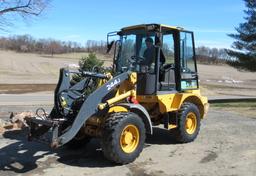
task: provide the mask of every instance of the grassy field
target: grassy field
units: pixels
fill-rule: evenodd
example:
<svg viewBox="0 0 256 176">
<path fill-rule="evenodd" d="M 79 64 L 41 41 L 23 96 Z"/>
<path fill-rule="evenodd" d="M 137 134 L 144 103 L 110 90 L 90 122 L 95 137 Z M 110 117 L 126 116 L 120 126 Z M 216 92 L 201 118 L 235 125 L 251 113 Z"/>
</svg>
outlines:
<svg viewBox="0 0 256 176">
<path fill-rule="evenodd" d="M 56 84 L 58 80 L 59 70 L 62 67 L 66 67 L 70 65 L 77 64 L 80 58 L 87 56 L 88 53 L 75 53 L 55 55 L 53 57 L 50 55 L 43 55 L 27 53 L 17 53 L 10 51 L 0 51 L 0 59 L 1 63 L 0 68 L 0 84 Z M 111 62 L 108 56 L 102 55 L 97 55 L 97 57 L 105 62 L 105 65 L 110 66 Z"/>
<path fill-rule="evenodd" d="M 55 89 L 56 85 L 57 84 L 0 84 L 0 94 L 18 94 L 25 93 L 38 92 L 53 91 Z"/>
<path fill-rule="evenodd" d="M 211 104 L 211 108 L 213 108 L 217 110 L 221 110 L 224 111 L 238 114 L 242 116 L 245 116 L 256 119 L 256 102 L 237 102 L 235 103 L 223 103 Z"/>
<path fill-rule="evenodd" d="M 209 96 L 256 96 L 256 85 L 249 85 L 248 83 L 240 84 L 220 84 L 222 83 L 217 84 L 213 83 L 214 84 L 205 83 L 201 83 L 201 91 L 205 94 Z"/>
<path fill-rule="evenodd" d="M 73 53 L 54 55 L 55 56 L 47 55 L 43 55 L 27 53 L 17 53 L 10 51 L 0 51 L 0 59 L 1 63 L 0 68 L 0 85 L 9 85 L 11 86 L 7 90 L 10 90 L 14 88 L 20 89 L 24 88 L 20 84 L 30 85 L 28 84 L 35 84 L 34 89 L 40 91 L 40 84 L 44 85 L 42 89 L 45 90 L 51 90 L 53 86 L 57 83 L 59 74 L 59 69 L 62 67 L 66 67 L 71 64 L 78 64 L 79 59 L 88 55 L 88 53 Z M 233 68 L 226 65 L 206 65 L 198 64 L 199 77 L 201 89 L 204 95 L 211 96 L 221 96 L 225 95 L 240 96 L 256 96 L 256 74 L 249 72 L 240 72 Z M 97 54 L 97 57 L 101 60 L 103 60 L 106 66 L 110 66 L 112 63 L 112 55 L 105 55 Z M 4 93 L 1 90 L 0 93 Z M 47 85 L 49 85 L 47 89 Z"/>
<path fill-rule="evenodd" d="M 52 56 L 50 55 L 39 55 L 42 57 L 48 58 L 63 59 L 78 60 L 82 58 L 83 57 L 89 56 L 87 52 L 81 52 L 79 53 L 73 53 L 57 54 Z M 109 55 L 97 54 L 97 58 L 98 58 L 103 61 L 104 61 L 105 65 L 111 65 L 111 61 L 112 61 L 111 55 Z"/>
</svg>

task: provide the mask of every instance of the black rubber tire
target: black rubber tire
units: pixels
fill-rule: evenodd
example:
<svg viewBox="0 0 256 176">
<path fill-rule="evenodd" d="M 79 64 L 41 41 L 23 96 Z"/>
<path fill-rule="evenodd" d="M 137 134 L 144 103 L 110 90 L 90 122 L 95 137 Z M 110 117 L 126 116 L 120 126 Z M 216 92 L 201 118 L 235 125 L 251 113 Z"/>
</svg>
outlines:
<svg viewBox="0 0 256 176">
<path fill-rule="evenodd" d="M 185 102 L 181 107 L 178 113 L 178 126 L 175 130 L 174 128 L 174 136 L 176 141 L 182 143 L 186 143 L 191 142 L 195 140 L 199 132 L 200 128 L 200 115 L 198 107 L 194 104 L 189 102 Z M 191 134 L 187 133 L 185 125 L 186 120 L 188 112 L 189 113 L 192 112 L 196 115 L 196 117 L 197 123 L 196 128 L 193 134 Z"/>
<path fill-rule="evenodd" d="M 132 162 L 139 156 L 143 149 L 146 136 L 145 132 L 145 128 L 144 124 L 142 120 L 137 114 L 130 112 L 121 112 L 117 113 L 112 113 L 109 118 L 105 121 L 104 129 L 102 139 L 102 149 L 105 157 L 109 160 L 116 163 L 121 164 L 126 164 Z M 139 132 L 139 142 L 136 148 L 133 152 L 129 153 L 125 153 L 122 149 L 120 143 L 120 137 L 123 130 L 129 124 L 133 125 L 137 127 Z"/>
</svg>

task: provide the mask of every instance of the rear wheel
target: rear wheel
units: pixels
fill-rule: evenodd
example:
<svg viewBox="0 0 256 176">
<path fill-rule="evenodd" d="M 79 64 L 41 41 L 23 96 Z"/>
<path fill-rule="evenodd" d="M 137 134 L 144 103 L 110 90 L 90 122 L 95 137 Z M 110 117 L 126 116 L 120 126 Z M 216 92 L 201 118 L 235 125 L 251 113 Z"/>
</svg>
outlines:
<svg viewBox="0 0 256 176">
<path fill-rule="evenodd" d="M 198 108 L 195 104 L 187 102 L 185 102 L 181 107 L 178 114 L 178 126 L 175 130 L 174 132 L 175 134 L 175 139 L 179 142 L 183 143 L 192 142 L 197 136 L 199 132 L 200 128 L 200 114 Z"/>
<path fill-rule="evenodd" d="M 135 160 L 139 155 L 143 149 L 144 144 L 145 140 L 145 129 L 144 124 L 141 118 L 137 114 L 130 112 L 120 112 L 111 114 L 109 118 L 105 122 L 103 135 L 102 140 L 102 146 L 103 152 L 105 157 L 110 160 L 117 163 L 124 164 L 129 163 Z"/>
</svg>

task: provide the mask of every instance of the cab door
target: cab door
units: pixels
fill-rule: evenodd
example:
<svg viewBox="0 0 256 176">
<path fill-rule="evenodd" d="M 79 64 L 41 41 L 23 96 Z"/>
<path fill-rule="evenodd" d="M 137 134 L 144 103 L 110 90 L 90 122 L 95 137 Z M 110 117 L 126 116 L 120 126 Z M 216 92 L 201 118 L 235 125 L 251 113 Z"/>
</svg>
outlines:
<svg viewBox="0 0 256 176">
<path fill-rule="evenodd" d="M 198 89 L 198 78 L 196 62 L 195 54 L 194 39 L 193 34 L 194 33 L 190 32 L 182 31 L 184 32 L 180 32 L 180 64 L 180 87 L 181 91 L 189 90 Z"/>
<path fill-rule="evenodd" d="M 162 42 L 162 47 L 160 51 L 160 73 L 159 75 L 160 91 L 172 91 L 176 89 L 175 69 L 175 40 L 174 33 L 170 31 L 163 33 Z"/>
</svg>

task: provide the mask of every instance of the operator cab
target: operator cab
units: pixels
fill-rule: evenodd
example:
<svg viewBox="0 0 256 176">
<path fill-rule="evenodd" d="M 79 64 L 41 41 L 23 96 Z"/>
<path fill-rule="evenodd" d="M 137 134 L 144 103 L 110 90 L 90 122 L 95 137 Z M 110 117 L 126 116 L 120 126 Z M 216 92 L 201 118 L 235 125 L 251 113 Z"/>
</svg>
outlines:
<svg viewBox="0 0 256 176">
<path fill-rule="evenodd" d="M 152 95 L 161 94 L 169 92 L 177 92 L 189 90 L 198 89 L 198 80 L 195 56 L 194 41 L 193 32 L 186 31 L 181 28 L 157 24 L 146 24 L 142 25 L 139 25 L 127 27 L 116 33 L 121 38 L 116 43 L 114 59 L 114 71 L 118 74 L 128 71 L 137 72 L 138 81 L 137 82 L 137 95 Z M 113 33 L 109 33 L 108 38 L 113 35 Z"/>
</svg>

